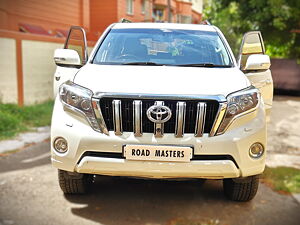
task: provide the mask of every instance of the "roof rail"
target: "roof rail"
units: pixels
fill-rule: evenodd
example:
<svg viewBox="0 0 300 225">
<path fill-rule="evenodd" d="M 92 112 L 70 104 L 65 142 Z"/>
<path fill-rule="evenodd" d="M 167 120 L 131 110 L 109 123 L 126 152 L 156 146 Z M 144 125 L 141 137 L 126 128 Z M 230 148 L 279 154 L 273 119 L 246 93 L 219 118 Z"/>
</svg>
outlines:
<svg viewBox="0 0 300 225">
<path fill-rule="evenodd" d="M 205 25 L 211 25 L 211 24 L 208 20 L 204 20 L 203 22 L 202 20 L 200 24 Z"/>
<path fill-rule="evenodd" d="M 122 19 L 118 22 L 123 23 L 130 23 L 133 22 L 129 20 L 124 18 L 120 18 Z"/>
</svg>

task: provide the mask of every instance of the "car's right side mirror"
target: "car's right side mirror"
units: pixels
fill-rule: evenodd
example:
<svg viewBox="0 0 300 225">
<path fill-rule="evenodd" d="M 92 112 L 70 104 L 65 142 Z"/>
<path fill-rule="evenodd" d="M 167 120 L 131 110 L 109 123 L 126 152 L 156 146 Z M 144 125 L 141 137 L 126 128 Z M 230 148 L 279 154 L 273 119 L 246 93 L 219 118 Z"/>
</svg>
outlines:
<svg viewBox="0 0 300 225">
<path fill-rule="evenodd" d="M 56 64 L 56 65 L 60 66 L 75 67 L 81 67 L 82 65 L 81 60 L 79 55 L 76 50 L 70 49 L 56 49 L 54 53 L 54 60 Z"/>
<path fill-rule="evenodd" d="M 79 68 L 84 65 L 87 61 L 88 60 L 86 35 L 84 29 L 78 26 L 72 26 L 69 31 L 64 47 L 64 49 L 57 49 L 54 54 L 54 58 L 55 62 L 58 66 L 69 67 L 74 67 Z"/>
<path fill-rule="evenodd" d="M 249 57 L 247 59 L 246 64 L 244 68 L 245 71 L 261 70 L 265 70 L 269 69 L 271 65 L 270 61 L 270 57 L 268 55 L 254 54 L 253 55 L 249 55 Z"/>
</svg>

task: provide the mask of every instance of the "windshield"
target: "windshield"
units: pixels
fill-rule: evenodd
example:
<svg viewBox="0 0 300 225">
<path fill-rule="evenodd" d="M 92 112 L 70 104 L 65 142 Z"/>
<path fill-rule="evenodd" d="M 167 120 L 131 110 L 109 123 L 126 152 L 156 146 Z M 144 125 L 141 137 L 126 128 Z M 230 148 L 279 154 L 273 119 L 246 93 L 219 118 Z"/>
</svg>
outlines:
<svg viewBox="0 0 300 225">
<path fill-rule="evenodd" d="M 94 58 L 93 63 L 98 64 L 115 64 L 160 65 L 185 66 L 191 66 L 195 65 L 212 67 L 217 66 L 231 67 L 232 63 L 231 59 L 222 41 L 217 32 L 213 32 L 193 30 L 156 29 L 112 29 L 103 41 Z"/>
</svg>

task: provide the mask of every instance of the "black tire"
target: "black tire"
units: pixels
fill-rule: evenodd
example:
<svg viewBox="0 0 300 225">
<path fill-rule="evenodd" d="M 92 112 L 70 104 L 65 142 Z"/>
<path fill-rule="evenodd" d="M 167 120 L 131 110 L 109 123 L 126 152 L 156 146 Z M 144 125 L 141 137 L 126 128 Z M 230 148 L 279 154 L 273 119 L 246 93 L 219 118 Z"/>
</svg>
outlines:
<svg viewBox="0 0 300 225">
<path fill-rule="evenodd" d="M 230 199 L 234 201 L 249 201 L 254 198 L 257 192 L 259 183 L 259 177 L 257 174 L 256 176 L 252 176 L 244 178 L 230 179 L 224 179 L 223 182 L 223 187 L 225 196 Z"/>
<path fill-rule="evenodd" d="M 93 180 L 93 175 L 87 174 L 73 173 L 66 171 L 62 170 L 58 170 L 58 178 L 60 187 L 64 194 L 83 194 L 87 192 Z"/>
</svg>

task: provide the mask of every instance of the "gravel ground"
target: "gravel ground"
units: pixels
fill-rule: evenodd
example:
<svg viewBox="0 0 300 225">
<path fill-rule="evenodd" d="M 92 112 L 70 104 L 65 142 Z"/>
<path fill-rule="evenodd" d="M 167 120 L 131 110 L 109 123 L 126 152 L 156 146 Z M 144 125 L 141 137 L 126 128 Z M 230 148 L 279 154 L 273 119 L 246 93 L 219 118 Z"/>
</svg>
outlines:
<svg viewBox="0 0 300 225">
<path fill-rule="evenodd" d="M 300 134 L 299 130 L 300 124 L 300 97 L 275 97 L 274 99 L 272 112 L 271 115 L 271 120 L 268 125 L 267 165 L 271 167 L 284 166 L 299 168 L 300 170 Z"/>
</svg>

